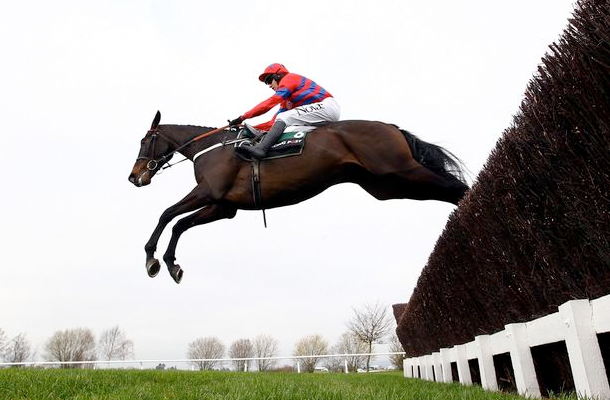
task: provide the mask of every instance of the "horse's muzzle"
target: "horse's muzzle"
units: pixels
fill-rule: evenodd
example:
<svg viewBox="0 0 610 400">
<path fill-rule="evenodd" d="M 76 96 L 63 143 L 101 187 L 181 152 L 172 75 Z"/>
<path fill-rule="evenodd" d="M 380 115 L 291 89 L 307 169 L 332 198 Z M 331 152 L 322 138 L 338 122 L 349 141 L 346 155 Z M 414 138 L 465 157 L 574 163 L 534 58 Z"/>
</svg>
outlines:
<svg viewBox="0 0 610 400">
<path fill-rule="evenodd" d="M 128 178 L 129 182 L 130 182 L 136 186 L 138 186 L 137 180 L 136 179 L 136 175 L 133 173 L 131 173 Z"/>
<path fill-rule="evenodd" d="M 131 173 L 128 178 L 129 182 L 130 182 L 137 187 L 145 186 L 151 183 L 152 176 L 154 175 L 154 172 L 149 169 L 150 160 L 146 159 L 142 160 L 137 160 L 132 169 Z"/>
<path fill-rule="evenodd" d="M 149 170 L 145 170 L 145 171 L 138 173 L 133 172 L 129 175 L 128 180 L 137 187 L 141 187 L 150 184 L 151 180 L 151 174 Z"/>
</svg>

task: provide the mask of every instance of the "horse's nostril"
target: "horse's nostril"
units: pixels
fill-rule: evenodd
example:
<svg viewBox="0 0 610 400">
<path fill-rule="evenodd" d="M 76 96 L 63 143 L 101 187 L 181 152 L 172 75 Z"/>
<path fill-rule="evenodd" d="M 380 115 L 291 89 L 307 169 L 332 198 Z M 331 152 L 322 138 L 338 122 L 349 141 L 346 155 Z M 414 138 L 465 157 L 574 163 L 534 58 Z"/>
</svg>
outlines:
<svg viewBox="0 0 610 400">
<path fill-rule="evenodd" d="M 135 181 L 135 176 L 132 172 L 132 174 L 130 174 L 128 178 L 129 182 L 134 183 Z"/>
</svg>

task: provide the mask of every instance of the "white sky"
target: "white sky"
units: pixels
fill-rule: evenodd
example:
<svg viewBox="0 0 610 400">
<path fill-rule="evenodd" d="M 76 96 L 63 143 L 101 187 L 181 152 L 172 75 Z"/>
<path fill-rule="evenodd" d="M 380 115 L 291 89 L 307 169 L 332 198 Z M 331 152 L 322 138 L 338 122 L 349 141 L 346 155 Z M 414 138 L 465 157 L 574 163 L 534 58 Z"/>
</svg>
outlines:
<svg viewBox="0 0 610 400">
<path fill-rule="evenodd" d="M 155 178 L 149 187 L 137 188 L 127 181 L 142 138 L 159 108 L 163 123 L 221 126 L 272 94 L 256 77 L 273 61 L 315 80 L 336 96 L 342 107 L 342 119 L 371 119 L 397 124 L 428 141 L 441 144 L 459 156 L 476 176 L 521 102 L 526 87 L 548 47 L 566 27 L 573 8 L 573 0 L 454 1 L 448 0 L 217 1 L 122 0 L 118 1 L 23 0 L 4 3 L 0 19 L 0 118 L 2 186 L 0 205 L 2 272 L 0 280 L 0 326 L 11 337 L 25 331 L 41 360 L 45 341 L 57 330 L 80 327 L 90 328 L 97 334 L 118 324 L 135 343 L 136 359 L 185 358 L 188 343 L 200 337 L 218 336 L 228 347 L 233 340 L 269 333 L 280 341 L 280 355 L 290 355 L 297 339 L 317 332 L 335 344 L 354 308 L 377 301 L 388 305 L 406 302 L 454 205 L 406 200 L 377 201 L 355 185 L 340 185 L 296 206 L 266 211 L 270 228 L 263 229 L 261 212 L 240 211 L 235 218 L 192 229 L 182 236 L 176 259 L 185 271 L 183 282 L 176 286 L 164 267 L 154 280 L 146 275 L 144 246 L 162 211 L 184 196 L 194 185 L 191 163 L 185 162 Z M 161 240 L 157 255 L 160 260 L 172 230 L 168 228 Z"/>
</svg>

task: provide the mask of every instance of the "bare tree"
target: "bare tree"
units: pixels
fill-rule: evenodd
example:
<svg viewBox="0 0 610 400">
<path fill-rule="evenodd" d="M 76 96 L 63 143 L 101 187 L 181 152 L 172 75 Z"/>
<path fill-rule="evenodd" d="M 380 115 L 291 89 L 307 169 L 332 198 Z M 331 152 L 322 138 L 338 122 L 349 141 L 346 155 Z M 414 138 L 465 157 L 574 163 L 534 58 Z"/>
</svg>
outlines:
<svg viewBox="0 0 610 400">
<path fill-rule="evenodd" d="M 91 330 L 83 328 L 75 328 L 62 331 L 58 331 L 45 343 L 45 359 L 49 361 L 69 362 L 72 361 L 92 361 L 96 359 L 95 339 Z M 81 367 L 82 365 L 61 364 L 61 368 L 72 368 Z"/>
<path fill-rule="evenodd" d="M 31 354 L 31 347 L 25 333 L 20 333 L 9 341 L 5 347 L 3 353 L 3 357 L 6 362 L 13 363 L 21 363 L 25 362 L 30 358 Z"/>
<path fill-rule="evenodd" d="M 367 304 L 360 310 L 354 309 L 354 314 L 347 326 L 350 331 L 359 338 L 360 341 L 367 344 L 368 348 L 368 353 L 372 353 L 373 348 L 373 344 L 382 344 L 385 337 L 389 332 L 392 326 L 392 320 L 387 307 L 377 303 L 375 304 Z M 369 371 L 371 355 L 368 355 L 366 363 L 366 370 Z"/>
<path fill-rule="evenodd" d="M 239 339 L 232 343 L 229 349 L 229 358 L 249 358 L 253 357 L 254 353 L 254 347 L 249 339 Z M 237 371 L 244 371 L 246 366 L 247 361 L 243 360 L 233 360 L 232 362 L 234 366 Z"/>
<path fill-rule="evenodd" d="M 192 363 L 197 366 L 201 370 L 212 370 L 218 365 L 218 361 L 216 359 L 222 358 L 225 353 L 225 346 L 220 340 L 214 337 L 198 338 L 189 344 L 188 355 L 189 358 L 194 360 Z"/>
<path fill-rule="evenodd" d="M 328 353 L 328 342 L 319 334 L 307 336 L 301 339 L 296 343 L 293 355 L 296 356 L 310 356 L 310 357 L 297 360 L 305 367 L 306 372 L 314 372 L 316 366 L 320 360 L 320 358 L 314 356 L 324 355 Z"/>
<path fill-rule="evenodd" d="M 101 358 L 109 361 L 112 360 L 124 360 L 130 357 L 133 357 L 134 352 L 133 347 L 133 342 L 127 338 L 125 334 L 117 325 L 111 328 L 102 332 L 98 345 L 98 350 Z"/>
<path fill-rule="evenodd" d="M 348 330 L 348 332 L 343 333 L 336 345 L 331 350 L 332 353 L 339 354 L 361 354 L 366 353 L 368 349 L 367 345 L 363 342 L 352 332 Z M 347 362 L 349 372 L 356 372 L 358 368 L 364 366 L 366 362 L 366 356 L 351 356 L 343 358 L 338 358 L 336 359 L 339 364 L 346 360 Z"/>
<path fill-rule="evenodd" d="M 6 335 L 3 329 L 1 327 L 0 330 L 0 355 L 3 355 L 6 344 Z"/>
<path fill-rule="evenodd" d="M 390 338 L 389 342 L 390 346 L 390 352 L 403 352 L 405 351 L 396 334 L 393 334 Z M 404 355 L 400 354 L 390 355 L 390 361 L 393 366 L 400 370 L 403 370 L 403 365 Z"/>
<path fill-rule="evenodd" d="M 254 351 L 255 357 L 273 357 L 277 355 L 278 340 L 269 335 L 258 335 L 254 340 Z M 265 359 L 263 360 L 257 360 L 258 371 L 267 371 L 273 367 L 277 362 L 274 360 Z"/>
</svg>

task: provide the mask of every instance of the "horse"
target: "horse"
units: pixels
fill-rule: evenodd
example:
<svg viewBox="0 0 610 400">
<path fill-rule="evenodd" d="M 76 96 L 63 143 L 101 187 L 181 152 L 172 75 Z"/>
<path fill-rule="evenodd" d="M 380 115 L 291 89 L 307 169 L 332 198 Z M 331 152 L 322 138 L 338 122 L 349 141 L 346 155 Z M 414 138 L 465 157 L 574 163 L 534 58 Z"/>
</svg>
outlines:
<svg viewBox="0 0 610 400">
<path fill-rule="evenodd" d="M 234 217 L 239 209 L 248 210 L 268 209 L 292 205 L 313 197 L 334 185 L 347 182 L 356 183 L 378 200 L 395 199 L 434 200 L 457 204 L 469 188 L 464 177 L 464 166 L 460 160 L 444 148 L 424 141 L 397 126 L 381 122 L 360 120 L 344 120 L 317 127 L 307 134 L 307 140 L 300 156 L 261 160 L 256 170 L 251 162 L 238 157 L 233 144 L 238 136 L 238 130 L 181 125 L 160 125 L 161 114 L 158 110 L 148 131 L 142 140 L 138 157 L 128 178 L 136 187 L 148 185 L 155 174 L 165 167 L 174 154 L 178 153 L 193 161 L 196 185 L 184 198 L 164 211 L 145 247 L 147 274 L 154 278 L 159 272 L 161 263 L 154 257 L 158 241 L 164 229 L 176 216 L 191 213 L 174 224 L 171 237 L 163 259 L 174 282 L 180 283 L 183 276 L 183 269 L 176 263 L 175 252 L 179 238 L 187 230 L 195 226 Z M 261 180 L 258 189 L 252 182 L 256 171 Z"/>
</svg>

